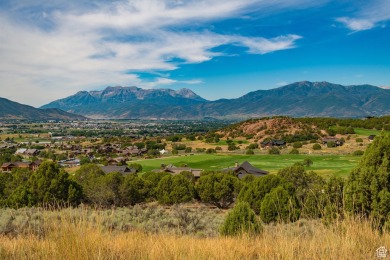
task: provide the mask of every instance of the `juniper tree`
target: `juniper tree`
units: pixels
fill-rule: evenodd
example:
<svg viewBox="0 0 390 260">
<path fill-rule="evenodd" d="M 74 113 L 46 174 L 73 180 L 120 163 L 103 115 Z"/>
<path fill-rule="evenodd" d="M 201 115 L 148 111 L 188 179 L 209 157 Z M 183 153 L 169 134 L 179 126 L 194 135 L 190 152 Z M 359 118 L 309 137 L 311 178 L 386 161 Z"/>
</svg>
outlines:
<svg viewBox="0 0 390 260">
<path fill-rule="evenodd" d="M 383 219 L 389 214 L 389 209 L 380 206 L 383 205 L 383 201 L 387 201 L 387 194 L 390 190 L 390 184 L 389 180 L 390 172 L 390 133 L 383 133 L 379 136 L 377 136 L 368 148 L 367 148 L 358 165 L 351 173 L 346 183 L 345 192 L 345 203 L 346 209 L 350 212 L 368 217 L 372 215 L 377 218 Z"/>
<path fill-rule="evenodd" d="M 261 223 L 254 212 L 250 207 L 248 203 L 244 202 L 238 202 L 235 206 L 227 215 L 223 224 L 220 229 L 220 234 L 228 236 L 240 235 L 244 233 L 253 234 L 257 234 L 261 232 L 262 228 Z"/>
</svg>

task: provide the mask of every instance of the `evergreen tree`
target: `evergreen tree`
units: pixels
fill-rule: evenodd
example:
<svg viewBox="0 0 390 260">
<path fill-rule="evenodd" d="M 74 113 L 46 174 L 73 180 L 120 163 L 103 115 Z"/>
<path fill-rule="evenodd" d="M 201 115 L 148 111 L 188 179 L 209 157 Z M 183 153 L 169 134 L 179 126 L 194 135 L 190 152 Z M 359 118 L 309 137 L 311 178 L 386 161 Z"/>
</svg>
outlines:
<svg viewBox="0 0 390 260">
<path fill-rule="evenodd" d="M 147 199 L 149 191 L 151 187 L 150 183 L 147 181 L 139 177 L 135 174 L 130 174 L 126 176 L 125 176 L 121 185 L 119 188 L 120 195 L 121 199 L 121 204 L 122 206 L 127 205 L 134 205 L 141 202 L 145 201 Z"/>
<path fill-rule="evenodd" d="M 299 217 L 300 212 L 298 208 L 298 204 L 295 197 L 290 195 L 282 186 L 275 187 L 277 188 L 272 189 L 270 193 L 266 194 L 261 204 L 260 216 L 264 223 L 268 223 L 278 221 L 288 222 L 289 221 L 296 221 Z"/>
<path fill-rule="evenodd" d="M 197 193 L 202 201 L 207 203 L 211 203 L 219 208 L 228 208 L 234 201 L 238 194 L 240 190 L 240 183 L 239 179 L 231 174 L 225 173 L 211 173 L 206 175 L 202 175 L 197 183 L 196 188 Z"/>
<path fill-rule="evenodd" d="M 262 230 L 261 222 L 258 219 L 254 212 L 250 207 L 248 203 L 244 202 L 241 202 L 236 204 L 234 208 L 229 212 L 223 224 L 220 229 L 221 235 L 229 236 L 240 235 L 244 233 L 253 234 L 259 234 Z"/>
<path fill-rule="evenodd" d="M 192 200 L 194 195 L 193 184 L 187 178 L 182 175 L 177 175 L 173 176 L 171 175 L 167 175 L 161 179 L 158 185 L 157 192 L 157 197 L 158 201 L 162 204 L 174 204 L 179 203 L 188 202 Z"/>
<path fill-rule="evenodd" d="M 73 204 L 77 204 L 81 200 L 82 194 L 82 189 L 80 185 L 73 181 L 68 178 L 68 173 L 64 169 L 60 168 L 56 163 L 47 161 L 41 164 L 38 168 L 31 176 L 29 180 L 29 205 L 56 205 L 59 203 L 68 202 Z"/>
<path fill-rule="evenodd" d="M 245 186 L 243 188 L 240 192 L 238 197 L 238 201 L 245 202 L 249 203 L 250 207 L 254 210 L 256 214 L 260 214 L 261 205 L 262 201 L 266 195 L 274 188 L 279 186 L 283 186 L 289 193 L 291 196 L 294 192 L 294 188 L 291 183 L 287 182 L 284 178 L 276 175 L 269 175 L 257 178 L 252 182 Z"/>
<path fill-rule="evenodd" d="M 386 199 L 386 195 L 390 188 L 389 178 L 390 168 L 390 134 L 383 132 L 381 135 L 376 137 L 371 145 L 367 148 L 358 165 L 352 172 L 347 181 L 345 189 L 345 203 L 346 209 L 350 212 L 363 215 L 367 217 L 371 215 L 372 211 L 374 217 L 382 219 L 386 217 L 389 212 L 386 212 L 386 208 L 381 206 Z"/>
</svg>

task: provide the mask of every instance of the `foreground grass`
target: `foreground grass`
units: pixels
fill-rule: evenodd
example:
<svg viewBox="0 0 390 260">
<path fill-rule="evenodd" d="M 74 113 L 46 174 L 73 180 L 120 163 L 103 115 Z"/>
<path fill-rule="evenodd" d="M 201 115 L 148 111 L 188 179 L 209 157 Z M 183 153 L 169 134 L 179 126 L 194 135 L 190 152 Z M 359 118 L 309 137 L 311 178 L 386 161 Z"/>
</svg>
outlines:
<svg viewBox="0 0 390 260">
<path fill-rule="evenodd" d="M 281 169 L 292 165 L 297 162 L 303 162 L 304 158 L 309 158 L 314 162 L 312 166 L 306 169 L 312 170 L 325 177 L 334 176 L 347 176 L 350 172 L 357 164 L 360 158 L 360 157 L 345 155 L 346 156 L 336 155 L 292 155 L 288 154 L 276 155 L 251 155 L 229 154 L 196 154 L 194 155 L 168 157 L 138 161 L 142 166 L 144 172 L 160 168 L 161 164 L 173 164 L 176 166 L 180 166 L 185 164 L 193 168 L 198 168 L 206 170 L 219 170 L 234 166 L 235 161 L 241 163 L 248 160 L 253 166 L 275 173 Z"/>
<path fill-rule="evenodd" d="M 108 230 L 103 228 L 82 215 L 61 214 L 45 223 L 45 232 L 40 235 L 29 233 L 16 236 L 0 235 L 0 259 L 375 259 L 375 250 L 381 246 L 390 247 L 390 235 L 386 233 L 382 235 L 371 228 L 371 222 L 355 219 L 349 219 L 327 226 L 318 221 L 312 221 L 302 220 L 296 223 L 271 225 L 265 226 L 262 234 L 256 237 L 209 237 L 203 238 L 186 235 L 175 235 L 163 233 L 149 233 L 137 230 L 127 231 Z"/>
</svg>

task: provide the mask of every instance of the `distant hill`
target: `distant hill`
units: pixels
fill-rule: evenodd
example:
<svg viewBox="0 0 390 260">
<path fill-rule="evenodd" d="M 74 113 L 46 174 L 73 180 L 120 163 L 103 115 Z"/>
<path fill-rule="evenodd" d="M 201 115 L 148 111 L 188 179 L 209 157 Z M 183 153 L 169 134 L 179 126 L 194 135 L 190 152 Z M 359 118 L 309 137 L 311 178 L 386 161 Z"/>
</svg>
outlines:
<svg viewBox="0 0 390 260">
<path fill-rule="evenodd" d="M 151 118 L 184 119 L 220 118 L 239 119 L 254 117 L 281 115 L 297 117 L 352 117 L 377 116 L 390 114 L 390 90 L 369 85 L 362 85 L 346 86 L 324 82 L 312 82 L 304 81 L 291 84 L 276 89 L 254 91 L 235 99 L 222 99 L 215 101 L 207 101 L 188 89 L 184 89 L 177 91 L 166 89 L 158 89 L 146 90 L 134 87 L 109 87 L 102 91 L 79 92 L 72 96 L 49 103 L 41 108 L 57 108 L 94 118 Z"/>
<path fill-rule="evenodd" d="M 4 98 L 0 98 L 0 119 L 18 119 L 41 120 L 82 120 L 87 118 L 83 116 L 72 114 L 56 108 L 41 109 L 35 108 L 31 106 L 21 104 Z"/>
</svg>

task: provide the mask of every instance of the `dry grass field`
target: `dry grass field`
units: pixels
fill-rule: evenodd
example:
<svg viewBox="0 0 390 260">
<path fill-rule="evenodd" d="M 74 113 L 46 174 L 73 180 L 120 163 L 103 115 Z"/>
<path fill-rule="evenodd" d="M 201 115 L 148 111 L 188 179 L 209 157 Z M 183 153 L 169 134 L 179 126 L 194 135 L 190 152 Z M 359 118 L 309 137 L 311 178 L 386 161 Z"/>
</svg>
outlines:
<svg viewBox="0 0 390 260">
<path fill-rule="evenodd" d="M 86 215 L 76 215 L 60 213 L 57 217 L 45 222 L 44 231 L 38 234 L 34 232 L 17 235 L 8 235 L 4 234 L 0 236 L 0 259 L 106 259 L 376 259 L 376 249 L 381 246 L 390 247 L 390 234 L 382 234 L 372 229 L 370 222 L 357 219 L 347 219 L 327 226 L 316 220 L 303 220 L 290 224 L 279 224 L 265 226 L 262 234 L 256 237 L 243 236 L 239 237 L 200 237 L 189 235 L 176 235 L 163 232 L 146 232 L 137 230 L 123 231 L 105 229 L 99 223 L 88 221 Z"/>
</svg>

